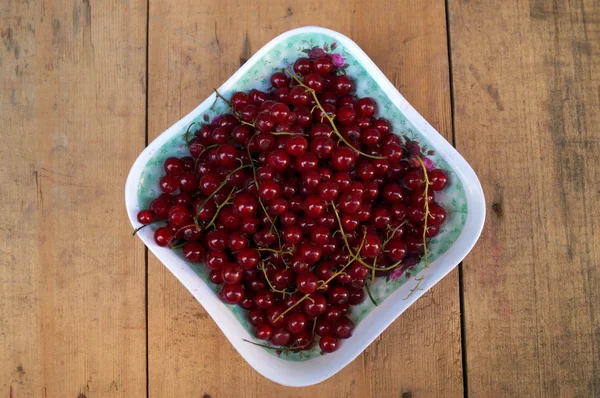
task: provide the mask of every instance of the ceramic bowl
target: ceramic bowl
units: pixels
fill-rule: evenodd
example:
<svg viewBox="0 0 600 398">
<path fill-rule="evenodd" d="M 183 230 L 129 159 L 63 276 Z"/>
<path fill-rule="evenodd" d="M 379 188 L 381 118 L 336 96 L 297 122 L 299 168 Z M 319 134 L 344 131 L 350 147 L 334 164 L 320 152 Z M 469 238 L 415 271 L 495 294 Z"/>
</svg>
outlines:
<svg viewBox="0 0 600 398">
<path fill-rule="evenodd" d="M 357 324 L 352 337 L 343 341 L 336 352 L 320 356 L 318 344 L 311 350 L 298 353 L 279 353 L 245 342 L 254 340 L 243 310 L 239 307 L 226 305 L 216 297 L 217 287 L 208 281 L 208 271 L 205 266 L 186 262 L 180 249 L 173 250 L 157 246 L 153 239 L 153 228 L 144 228 L 137 234 L 152 252 L 181 282 L 208 312 L 240 355 L 260 374 L 278 383 L 289 386 L 305 386 L 320 382 L 334 375 L 355 358 L 404 311 L 455 267 L 470 251 L 481 233 L 485 216 L 484 195 L 476 174 L 463 158 L 400 94 L 380 70 L 358 45 L 347 37 L 334 31 L 318 27 L 304 27 L 283 33 L 265 45 L 217 90 L 228 99 L 235 91 L 247 91 L 253 88 L 264 89 L 268 86 L 270 74 L 283 67 L 290 67 L 298 57 L 304 56 L 316 47 L 334 55 L 336 62 L 343 63 L 343 70 L 357 81 L 357 95 L 374 97 L 378 105 L 378 115 L 391 121 L 394 132 L 419 144 L 430 163 L 449 172 L 449 186 L 435 198 L 445 207 L 448 217 L 439 235 L 429 241 L 430 265 L 419 290 L 407 297 L 416 284 L 415 277 L 423 271 L 423 263 L 418 264 L 410 273 L 379 278 L 370 289 L 379 306 L 375 306 L 368 300 L 353 309 L 350 317 Z M 158 181 L 163 174 L 162 164 L 166 157 L 187 155 L 184 135 L 190 123 L 211 120 L 213 116 L 226 112 L 228 107 L 213 94 L 197 107 L 154 140 L 139 156 L 132 167 L 126 183 L 125 196 L 127 211 L 133 227 L 138 227 L 137 212 L 159 194 Z"/>
</svg>

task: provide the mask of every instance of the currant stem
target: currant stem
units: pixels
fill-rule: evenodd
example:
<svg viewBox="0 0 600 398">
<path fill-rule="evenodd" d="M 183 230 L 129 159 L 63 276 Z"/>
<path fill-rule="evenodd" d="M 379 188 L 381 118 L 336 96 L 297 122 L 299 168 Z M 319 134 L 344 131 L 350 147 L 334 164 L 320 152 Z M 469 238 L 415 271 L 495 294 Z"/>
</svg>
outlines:
<svg viewBox="0 0 600 398">
<path fill-rule="evenodd" d="M 385 157 L 372 155 L 362 152 L 345 139 L 341 133 L 338 130 L 333 119 L 335 118 L 330 116 L 324 109 L 320 102 L 314 89 L 310 88 L 303 83 L 295 74 L 291 72 L 286 68 L 282 69 L 289 74 L 293 78 L 297 81 L 299 85 L 306 89 L 312 95 L 317 107 L 321 110 L 322 113 L 329 122 L 338 138 L 343 142 L 349 147 L 360 154 L 366 157 L 376 159 L 385 159 Z"/>
<path fill-rule="evenodd" d="M 347 235 L 345 234 L 339 213 L 333 201 L 331 201 L 331 204 L 333 208 L 337 221 L 338 221 L 339 231 L 342 235 L 345 245 L 350 255 L 355 257 L 358 262 L 367 267 L 372 267 L 368 264 L 359 256 L 359 252 L 356 253 L 356 255 L 353 252 L 349 243 L 347 239 Z"/>
<path fill-rule="evenodd" d="M 252 127 L 254 127 L 256 126 L 252 123 L 247 122 L 238 118 L 238 120 L 239 120 L 241 124 L 248 125 Z"/>
<path fill-rule="evenodd" d="M 406 222 L 406 220 L 405 220 L 395 228 L 393 230 L 391 234 L 389 234 L 389 235 L 383 243 L 382 245 L 382 249 L 386 247 L 386 246 L 393 237 L 400 227 L 401 228 Z M 388 230 L 391 228 L 388 223 Z"/>
<path fill-rule="evenodd" d="M 284 132 L 271 132 L 271 134 L 276 135 L 291 135 L 296 136 L 294 135 L 303 136 L 308 136 L 308 134 L 302 133 Z"/>
<path fill-rule="evenodd" d="M 189 135 L 191 127 L 196 124 L 200 124 L 199 122 L 193 121 L 188 127 L 185 134 L 184 135 L 185 143 L 186 141 L 186 145 L 189 149 L 190 144 Z"/>
<path fill-rule="evenodd" d="M 213 144 L 206 147 L 202 150 L 198 156 L 195 161 L 194 168 L 194 172 L 196 173 L 198 162 L 204 153 L 208 150 L 220 146 L 217 144 Z"/>
<path fill-rule="evenodd" d="M 274 287 L 268 277 L 266 270 L 264 266 L 264 260 L 258 268 L 258 269 L 262 270 L 266 280 L 271 290 L 271 291 L 282 294 L 291 294 L 283 290 L 279 290 Z"/>
<path fill-rule="evenodd" d="M 176 237 L 179 233 L 187 228 L 195 226 L 195 224 L 189 224 L 182 227 L 174 233 L 172 237 L 169 241 L 167 245 L 168 246 L 172 248 L 176 248 L 177 247 L 169 246 L 172 244 Z"/>
<path fill-rule="evenodd" d="M 343 266 L 340 270 L 335 273 L 326 281 L 321 283 L 321 287 L 329 283 L 339 275 L 344 272 L 345 269 L 349 266 L 355 261 L 358 254 L 352 256 L 346 265 Z M 278 316 L 275 320 L 276 321 L 279 319 L 292 309 L 298 305 L 306 299 L 310 299 L 310 293 L 302 297 L 298 301 L 288 308 Z M 365 242 L 366 233 L 365 233 L 359 249 L 358 250 L 359 253 Z"/>
<path fill-rule="evenodd" d="M 424 217 L 423 238 L 423 246 L 424 252 L 423 256 L 424 266 L 423 272 L 420 277 L 415 279 L 417 282 L 416 286 L 412 289 L 405 299 L 409 298 L 416 290 L 420 290 L 420 285 L 424 278 L 426 271 L 429 266 L 427 245 L 426 236 L 428 226 L 427 225 L 430 214 L 429 208 L 428 193 L 430 183 L 426 168 L 424 163 L 421 157 L 417 156 L 417 159 L 419 162 L 423 171 L 424 177 L 425 186 L 423 196 L 424 194 L 424 201 L 425 213 Z"/>
<path fill-rule="evenodd" d="M 217 208 L 214 215 L 208 225 L 206 225 L 204 229 L 207 230 L 213 225 L 216 220 L 217 217 L 222 208 L 228 204 L 236 189 L 234 186 L 227 197 Z"/>
<path fill-rule="evenodd" d="M 271 233 L 275 229 L 275 234 L 277 237 L 280 248 L 281 246 L 281 240 L 279 232 L 276 227 L 273 219 L 269 215 L 265 206 L 260 198 L 260 195 L 257 196 L 258 201 L 263 211 L 271 224 Z M 248 145 L 247 150 L 250 161 L 250 167 L 252 168 L 254 183 L 258 192 L 259 189 L 259 185 L 258 183 L 256 169 L 253 162 L 250 150 L 250 145 Z M 249 144 L 256 135 L 256 134 L 250 138 Z"/>
<path fill-rule="evenodd" d="M 218 98 L 222 99 L 227 105 L 233 109 L 232 104 L 232 103 L 220 94 L 216 88 L 215 87 L 214 91 L 217 97 Z"/>
<path fill-rule="evenodd" d="M 137 232 L 151 224 L 144 224 L 137 228 L 133 231 L 132 236 L 136 235 L 137 233 Z"/>
<path fill-rule="evenodd" d="M 369 288 L 369 284 L 365 284 L 365 286 L 368 296 L 373 304 L 376 306 L 378 306 L 377 302 L 376 301 L 373 297 L 371 293 Z"/>
<path fill-rule="evenodd" d="M 201 229 L 201 227 L 199 223 L 198 216 L 200 212 L 212 197 L 222 188 L 228 183 L 229 179 L 233 174 L 242 169 L 250 167 L 250 165 L 241 165 L 241 166 L 232 171 L 227 175 L 223 181 L 212 193 L 207 196 L 201 205 L 195 217 L 194 218 L 194 222 L 197 228 L 197 229 Z"/>
</svg>

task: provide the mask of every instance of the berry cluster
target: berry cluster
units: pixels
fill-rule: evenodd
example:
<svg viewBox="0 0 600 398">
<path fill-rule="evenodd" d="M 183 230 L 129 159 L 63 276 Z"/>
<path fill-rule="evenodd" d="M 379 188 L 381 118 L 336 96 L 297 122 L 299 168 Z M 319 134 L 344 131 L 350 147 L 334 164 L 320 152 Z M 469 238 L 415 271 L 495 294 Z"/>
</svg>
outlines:
<svg viewBox="0 0 600 398">
<path fill-rule="evenodd" d="M 364 302 L 366 287 L 377 277 L 415 264 L 422 258 L 427 262 L 427 239 L 437 235 L 446 216 L 444 209 L 435 201 L 435 193 L 447 185 L 447 175 L 443 170 L 426 168 L 419 148 L 391 132 L 390 123 L 377 117 L 377 105 L 372 98 L 358 98 L 353 94 L 354 80 L 339 71 L 328 54 L 315 59 L 299 58 L 292 69 L 273 73 L 269 91 L 235 92 L 230 100 L 216 95 L 230 106 L 231 112 L 214 118 L 210 124 L 199 125 L 192 139 L 186 134 L 190 156 L 168 158 L 164 163 L 165 174 L 160 180 L 161 195 L 137 215 L 139 223 L 167 222 L 155 231 L 155 241 L 159 246 L 182 247 L 186 261 L 205 264 L 210 270 L 210 281 L 221 286 L 219 297 L 226 303 L 243 307 L 258 339 L 289 350 L 307 350 L 318 340 L 322 352 L 336 351 L 340 339 L 350 338 L 354 325 L 348 316 L 350 306 Z"/>
</svg>

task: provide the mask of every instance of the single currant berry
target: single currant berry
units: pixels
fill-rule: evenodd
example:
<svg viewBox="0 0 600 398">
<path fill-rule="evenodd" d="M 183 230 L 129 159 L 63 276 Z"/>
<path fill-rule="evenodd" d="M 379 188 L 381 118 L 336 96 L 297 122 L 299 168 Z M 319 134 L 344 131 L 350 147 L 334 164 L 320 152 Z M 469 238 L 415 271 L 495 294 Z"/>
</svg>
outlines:
<svg viewBox="0 0 600 398">
<path fill-rule="evenodd" d="M 298 289 L 301 293 L 307 294 L 311 294 L 317 290 L 319 285 L 319 281 L 317 277 L 314 273 L 308 272 L 303 272 L 297 275 L 296 281 L 296 285 Z"/>
<path fill-rule="evenodd" d="M 164 247 L 170 244 L 173 239 L 175 234 L 173 230 L 171 228 L 165 227 L 161 227 L 156 230 L 154 236 L 155 241 L 157 245 Z"/>
<path fill-rule="evenodd" d="M 428 176 L 431 188 L 435 191 L 439 191 L 443 190 L 446 186 L 448 182 L 447 174 L 443 170 L 435 169 L 428 172 Z"/>
<path fill-rule="evenodd" d="M 179 177 L 183 171 L 184 169 L 184 165 L 182 161 L 178 158 L 174 157 L 170 157 L 165 160 L 164 165 L 164 169 L 167 175 L 173 177 Z"/>
<path fill-rule="evenodd" d="M 197 263 L 201 262 L 204 258 L 205 252 L 204 247 L 200 243 L 194 242 L 188 242 L 183 248 L 183 253 L 186 260 L 193 263 Z"/>
<path fill-rule="evenodd" d="M 244 287 L 240 284 L 224 284 L 220 292 L 219 293 L 219 297 L 226 303 L 231 305 L 240 304 L 246 296 Z"/>
<path fill-rule="evenodd" d="M 153 219 L 152 211 L 148 210 L 141 210 L 137 215 L 138 222 L 139 222 L 144 225 L 148 225 L 148 224 L 152 223 Z"/>
<path fill-rule="evenodd" d="M 331 353 L 337 350 L 339 345 L 338 339 L 333 336 L 333 335 L 330 334 L 326 334 L 322 336 L 321 337 L 319 341 L 319 346 L 324 353 Z"/>
</svg>

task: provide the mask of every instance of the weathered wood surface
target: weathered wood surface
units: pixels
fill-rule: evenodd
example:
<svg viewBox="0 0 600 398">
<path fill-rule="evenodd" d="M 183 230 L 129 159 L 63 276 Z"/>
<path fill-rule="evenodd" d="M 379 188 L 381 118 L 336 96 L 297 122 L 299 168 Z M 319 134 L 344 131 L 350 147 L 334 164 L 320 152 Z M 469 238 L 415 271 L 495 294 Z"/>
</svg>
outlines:
<svg viewBox="0 0 600 398">
<path fill-rule="evenodd" d="M 163 0 L 98 2 L 61 0 L 53 2 L 0 3 L 0 120 L 3 126 L 0 174 L 0 394 L 11 397 L 151 397 L 310 396 L 404 397 L 455 396 L 600 396 L 600 345 L 598 249 L 600 105 L 600 6 L 592 0 L 574 2 L 449 0 L 447 6 L 443 1 L 361 2 L 357 0 L 338 2 L 192 2 L 174 3 Z M 151 254 L 146 265 L 143 245 L 131 236 L 121 191 L 127 172 L 146 141 L 146 121 L 149 141 L 191 110 L 264 44 L 281 32 L 303 25 L 324 25 L 350 36 L 367 52 L 418 111 L 452 142 L 477 171 L 487 196 L 488 217 L 482 238 L 463 266 L 463 349 L 458 271 L 453 272 L 393 324 L 372 346 L 340 373 L 322 384 L 302 389 L 283 388 L 259 376 L 236 353 L 198 303 Z M 454 137 L 452 132 L 451 85 L 454 93 Z"/>
<path fill-rule="evenodd" d="M 121 2 L 60 1 L 30 2 L 4 1 L 0 3 L 0 121 L 2 128 L 0 150 L 0 285 L 0 394 L 4 397 L 140 397 L 146 393 L 145 262 L 143 244 L 130 237 L 131 228 L 124 211 L 123 186 L 129 167 L 145 143 L 146 9 L 144 4 L 128 7 Z"/>
<path fill-rule="evenodd" d="M 455 111 L 455 136 L 457 149 L 469 160 L 478 173 L 487 196 L 488 218 L 481 240 L 463 265 L 466 371 L 468 394 L 474 397 L 506 396 L 513 397 L 600 397 L 600 272 L 598 266 L 600 250 L 599 210 L 600 152 L 600 5 L 595 1 L 562 2 L 513 0 L 492 2 L 451 0 L 449 4 Z"/>
</svg>

